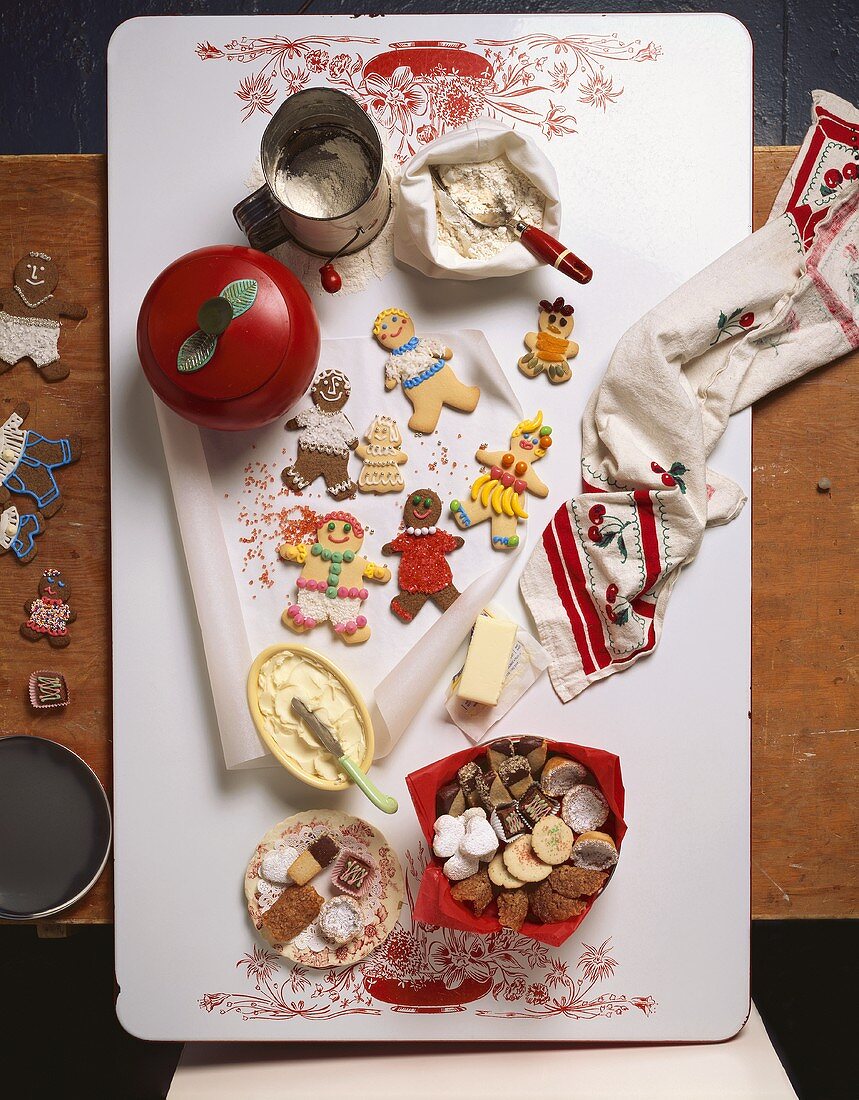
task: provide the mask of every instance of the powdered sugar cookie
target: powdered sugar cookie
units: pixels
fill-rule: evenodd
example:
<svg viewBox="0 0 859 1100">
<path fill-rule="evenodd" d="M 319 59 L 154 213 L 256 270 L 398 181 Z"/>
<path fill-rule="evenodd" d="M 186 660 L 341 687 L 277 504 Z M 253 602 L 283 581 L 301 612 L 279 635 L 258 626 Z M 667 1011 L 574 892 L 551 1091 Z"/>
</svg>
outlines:
<svg viewBox="0 0 859 1100">
<path fill-rule="evenodd" d="M 341 945 L 348 943 L 355 939 L 364 927 L 364 920 L 360 906 L 352 897 L 339 896 L 322 903 L 317 920 L 317 927 L 322 936 L 331 943 Z"/>
<path fill-rule="evenodd" d="M 573 786 L 583 783 L 588 774 L 587 769 L 580 763 L 567 757 L 553 756 L 546 761 L 540 777 L 540 784 L 549 796 L 559 797 L 567 793 Z"/>
<path fill-rule="evenodd" d="M 373 334 L 378 342 L 390 355 L 385 371 L 385 389 L 391 391 L 400 383 L 415 412 L 407 424 L 412 431 L 426 433 L 435 431 L 443 406 L 469 413 L 476 408 L 480 395 L 480 387 L 463 385 L 449 365 L 454 353 L 436 338 L 417 338 L 412 318 L 401 309 L 385 309 L 374 320 Z"/>
<path fill-rule="evenodd" d="M 599 829 L 607 820 L 609 813 L 609 806 L 604 796 L 597 788 L 582 784 L 571 787 L 562 800 L 561 815 L 569 827 L 577 834 Z"/>
</svg>

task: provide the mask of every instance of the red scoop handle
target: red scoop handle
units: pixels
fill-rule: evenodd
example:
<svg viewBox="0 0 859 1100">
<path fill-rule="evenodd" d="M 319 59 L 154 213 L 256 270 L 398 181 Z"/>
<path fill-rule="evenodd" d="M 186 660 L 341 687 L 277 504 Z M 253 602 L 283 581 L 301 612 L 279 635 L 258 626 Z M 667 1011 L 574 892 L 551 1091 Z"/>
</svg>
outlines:
<svg viewBox="0 0 859 1100">
<path fill-rule="evenodd" d="M 570 250 L 558 241 L 537 227 L 520 222 L 516 225 L 516 230 L 523 244 L 535 257 L 581 284 L 589 283 L 593 275 L 592 269 Z"/>
</svg>

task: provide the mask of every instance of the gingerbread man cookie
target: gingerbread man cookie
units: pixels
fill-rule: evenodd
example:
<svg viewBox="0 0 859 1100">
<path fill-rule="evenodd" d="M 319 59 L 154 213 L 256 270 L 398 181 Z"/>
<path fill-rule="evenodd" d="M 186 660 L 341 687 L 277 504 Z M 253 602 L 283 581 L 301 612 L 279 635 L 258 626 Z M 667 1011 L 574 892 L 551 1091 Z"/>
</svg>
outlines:
<svg viewBox="0 0 859 1100">
<path fill-rule="evenodd" d="M 404 310 L 387 309 L 379 313 L 374 322 L 373 334 L 378 342 L 390 355 L 385 371 L 385 389 L 391 391 L 400 383 L 414 410 L 407 426 L 415 432 L 428 433 L 435 431 L 443 406 L 469 413 L 476 408 L 480 395 L 479 387 L 465 385 L 458 379 L 449 365 L 454 353 L 436 338 L 417 338 L 411 317 Z"/>
<path fill-rule="evenodd" d="M 60 332 L 60 316 L 80 321 L 87 316 L 87 307 L 55 298 L 54 293 L 59 282 L 59 271 L 51 257 L 44 252 L 32 251 L 19 260 L 15 268 L 12 287 L 0 288 L 0 375 L 25 358 L 29 359 L 48 382 L 60 381 L 70 375 L 69 367 L 61 363 L 58 343 Z"/>
<path fill-rule="evenodd" d="M 512 432 L 508 451 L 487 451 L 480 448 L 476 453 L 476 460 L 490 471 L 477 477 L 472 487 L 469 501 L 452 500 L 450 509 L 458 526 L 464 530 L 490 519 L 492 548 L 496 550 L 509 550 L 519 546 L 519 537 L 515 532 L 520 519 L 527 519 L 527 513 L 523 505 L 525 494 L 529 492 L 541 498 L 548 496 L 548 488 L 533 470 L 532 465 L 546 454 L 552 443 L 551 428 L 543 425 L 543 413 L 539 411 L 534 419 L 521 421 Z"/>
<path fill-rule="evenodd" d="M 313 545 L 285 543 L 278 548 L 282 560 L 298 563 L 303 568 L 297 582 L 297 598 L 282 614 L 282 623 L 296 633 L 304 633 L 327 620 L 341 640 L 348 644 L 360 644 L 369 638 L 371 632 L 361 608 L 369 594 L 364 584 L 365 579 L 385 584 L 390 580 L 391 572 L 386 566 L 377 565 L 358 553 L 363 544 L 364 532 L 362 525 L 354 516 L 345 512 L 332 512 L 322 518 Z"/>
<path fill-rule="evenodd" d="M 79 436 L 72 434 L 57 440 L 48 439 L 40 434 L 23 428 L 23 423 L 29 413 L 29 404 L 21 401 L 0 426 L 0 484 L 11 492 L 31 496 L 44 517 L 48 518 L 62 508 L 62 499 L 55 475 L 55 470 L 77 461 L 82 451 Z"/>
<path fill-rule="evenodd" d="M 358 439 L 350 422 L 342 410 L 350 395 L 351 389 L 349 379 L 337 370 L 325 370 L 316 377 L 309 392 L 314 407 L 303 411 L 286 422 L 285 429 L 300 431 L 296 461 L 282 471 L 282 480 L 288 487 L 300 492 L 308 487 L 317 477 L 322 477 L 329 495 L 337 502 L 356 496 L 357 487 L 350 477 L 348 469 L 349 452 L 358 445 Z"/>
<path fill-rule="evenodd" d="M 407 455 L 401 450 L 402 438 L 398 425 L 394 419 L 386 415 L 376 415 L 365 437 L 366 443 L 359 444 L 355 453 L 364 463 L 358 479 L 358 487 L 361 492 L 382 494 L 390 492 L 401 492 L 405 486 L 399 467 L 408 460 Z"/>
<path fill-rule="evenodd" d="M 429 599 L 442 611 L 446 611 L 461 594 L 453 583 L 452 573 L 445 556 L 464 545 L 463 539 L 437 527 L 442 508 L 438 495 L 430 489 L 420 489 L 411 493 L 404 507 L 403 520 L 404 530 L 382 548 L 382 555 L 401 554 L 398 576 L 399 594 L 390 602 L 391 611 L 403 622 L 410 623 Z"/>
<path fill-rule="evenodd" d="M 44 572 L 38 586 L 38 597 L 23 604 L 28 620 L 19 627 L 22 637 L 35 642 L 46 636 L 51 647 L 64 648 L 71 642 L 66 626 L 76 620 L 76 612 L 72 610 L 68 603 L 70 588 L 63 574 L 58 569 L 49 569 Z"/>
<path fill-rule="evenodd" d="M 45 529 L 42 514 L 38 511 L 31 513 L 21 513 L 13 502 L 7 490 L 0 486 L 0 554 L 11 552 L 21 564 L 25 564 L 34 559 L 37 553 L 35 539 Z"/>
<path fill-rule="evenodd" d="M 574 307 L 566 303 L 563 297 L 557 297 L 553 303 L 543 299 L 539 304 L 538 331 L 526 333 L 524 341 L 529 351 L 518 360 L 518 367 L 522 373 L 531 378 L 536 377 L 544 371 L 551 384 L 562 384 L 572 378 L 572 371 L 568 361 L 579 353 L 579 345 L 570 338 L 574 325 Z"/>
</svg>

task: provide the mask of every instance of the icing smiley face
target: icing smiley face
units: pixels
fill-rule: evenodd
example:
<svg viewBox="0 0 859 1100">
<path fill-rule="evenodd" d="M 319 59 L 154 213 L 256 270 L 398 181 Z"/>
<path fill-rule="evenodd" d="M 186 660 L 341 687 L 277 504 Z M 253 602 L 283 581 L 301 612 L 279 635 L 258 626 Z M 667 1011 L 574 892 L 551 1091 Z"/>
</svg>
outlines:
<svg viewBox="0 0 859 1100">
<path fill-rule="evenodd" d="M 439 497 L 431 490 L 425 488 L 411 492 L 404 508 L 403 519 L 405 527 L 422 528 L 436 526 L 440 517 L 442 507 Z"/>
<path fill-rule="evenodd" d="M 403 311 L 391 310 L 380 314 L 374 325 L 374 335 L 381 346 L 390 351 L 401 347 L 415 337 L 415 330 L 413 322 L 409 315 Z"/>
<path fill-rule="evenodd" d="M 23 292 L 26 299 L 31 300 L 43 299 L 54 292 L 59 280 L 59 274 L 55 264 L 48 256 L 42 253 L 31 252 L 19 260 L 14 270 L 14 283 Z"/>
<path fill-rule="evenodd" d="M 321 411 L 332 413 L 341 409 L 346 403 L 350 394 L 350 384 L 348 378 L 339 371 L 328 370 L 323 372 L 316 378 L 311 389 L 311 398 L 313 402 Z"/>
<path fill-rule="evenodd" d="M 40 596 L 49 599 L 67 601 L 70 593 L 68 584 L 63 574 L 57 570 L 46 570 L 39 581 L 38 590 Z"/>
<path fill-rule="evenodd" d="M 318 544 L 327 550 L 341 554 L 345 551 L 350 551 L 353 555 L 362 547 L 364 532 L 362 526 L 354 517 L 347 513 L 329 513 L 324 519 L 316 534 Z"/>
</svg>

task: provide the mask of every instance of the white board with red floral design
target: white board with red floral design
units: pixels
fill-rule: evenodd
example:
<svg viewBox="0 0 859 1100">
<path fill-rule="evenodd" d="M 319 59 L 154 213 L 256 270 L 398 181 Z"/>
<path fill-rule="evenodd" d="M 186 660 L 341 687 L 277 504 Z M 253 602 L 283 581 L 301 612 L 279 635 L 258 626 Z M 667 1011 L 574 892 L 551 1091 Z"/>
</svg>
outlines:
<svg viewBox="0 0 859 1100">
<path fill-rule="evenodd" d="M 467 744 L 443 711 L 444 669 L 429 703 L 390 756 L 372 767 L 375 782 L 400 800 L 400 813 L 385 820 L 353 790 L 327 800 L 276 767 L 225 773 L 202 648 L 152 406 L 135 354 L 136 312 L 149 284 L 167 264 L 194 247 L 241 241 L 230 210 L 244 196 L 266 122 L 287 93 L 310 86 L 330 85 L 352 94 L 373 119 L 400 164 L 438 134 L 485 114 L 530 135 L 555 163 L 560 181 L 564 241 L 595 269 L 593 283 L 580 288 L 545 268 L 505 281 L 448 284 L 398 267 L 357 294 L 314 300 L 326 338 L 361 337 L 380 308 L 408 308 L 424 331 L 481 328 L 527 413 L 542 408 L 555 442 L 542 471 L 551 493 L 532 507 L 531 542 L 564 499 L 580 489 L 578 420 L 618 338 L 636 318 L 749 232 L 751 164 L 751 44 L 740 23 L 721 15 L 489 16 L 194 17 L 132 20 L 118 29 L 109 50 L 109 181 L 117 969 L 119 1018 L 129 1031 L 149 1039 L 479 1039 L 625 1041 L 721 1039 L 739 1030 L 748 1009 L 748 724 L 749 514 L 709 536 L 699 559 L 678 582 L 664 639 L 657 653 L 563 707 L 544 677 L 493 731 L 495 735 L 540 732 L 618 753 L 624 773 L 628 833 L 612 884 L 568 943 L 553 949 L 508 932 L 486 937 L 418 925 L 407 902 L 388 942 L 352 970 L 311 971 L 274 957 L 257 937 L 244 906 L 241 877 L 260 836 L 288 814 L 322 806 L 364 816 L 382 829 L 403 863 L 411 899 L 425 858 L 403 775 Z M 515 368 L 540 300 L 563 294 L 574 304 L 579 356 L 564 388 L 526 378 Z M 718 469 L 749 484 L 749 417 L 739 416 L 719 446 Z M 500 591 L 498 605 L 527 622 L 516 587 L 527 545 Z M 369 665 L 358 679 L 370 695 L 374 671 Z M 320 638 L 320 648 L 336 661 L 335 642 Z M 275 621 L 270 642 L 285 634 Z"/>
</svg>

